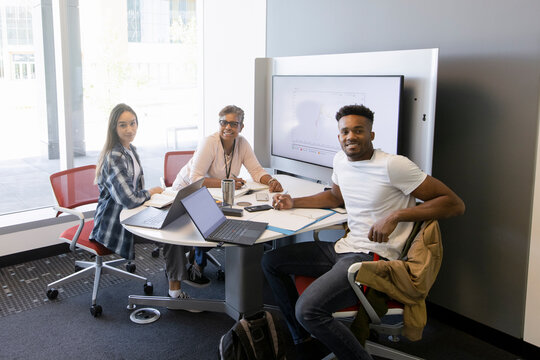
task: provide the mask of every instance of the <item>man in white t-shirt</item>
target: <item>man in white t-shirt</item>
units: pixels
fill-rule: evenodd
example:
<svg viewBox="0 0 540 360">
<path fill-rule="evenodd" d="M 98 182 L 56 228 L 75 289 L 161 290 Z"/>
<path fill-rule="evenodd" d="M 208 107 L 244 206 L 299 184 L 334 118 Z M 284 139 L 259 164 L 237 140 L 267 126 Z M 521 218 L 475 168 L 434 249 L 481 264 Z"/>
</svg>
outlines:
<svg viewBox="0 0 540 360">
<path fill-rule="evenodd" d="M 325 242 L 305 242 L 282 247 L 265 254 L 262 262 L 263 270 L 291 332 L 300 359 L 308 359 L 320 356 L 321 343 L 340 359 L 372 359 L 346 326 L 332 317 L 333 312 L 356 304 L 358 300 L 347 280 L 347 269 L 352 263 L 372 260 L 375 253 L 383 259 L 397 259 L 415 221 L 446 218 L 462 214 L 465 209 L 463 201 L 450 189 L 440 181 L 424 173 L 412 162 L 404 156 L 392 155 L 373 148 L 373 111 L 362 105 L 349 105 L 341 108 L 336 115 L 339 133 L 338 138 L 342 149 L 333 159 L 332 189 L 312 196 L 292 199 L 289 195 L 275 195 L 273 200 L 275 209 L 306 208 L 330 208 L 343 206 L 347 209 L 349 233 L 335 243 Z M 318 277 L 299 297 L 291 275 Z M 422 204 L 415 206 L 416 199 L 423 200 Z"/>
</svg>

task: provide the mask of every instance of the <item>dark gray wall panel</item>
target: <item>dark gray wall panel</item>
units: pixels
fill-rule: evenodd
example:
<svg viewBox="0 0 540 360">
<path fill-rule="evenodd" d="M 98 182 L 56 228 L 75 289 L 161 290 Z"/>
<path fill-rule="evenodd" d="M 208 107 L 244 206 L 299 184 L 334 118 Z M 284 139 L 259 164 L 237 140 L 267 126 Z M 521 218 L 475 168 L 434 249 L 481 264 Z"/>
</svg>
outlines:
<svg viewBox="0 0 540 360">
<path fill-rule="evenodd" d="M 465 216 L 441 222 L 445 249 L 443 266 L 430 296 L 431 301 L 477 321 L 517 337 L 522 337 L 535 154 L 536 148 L 540 67 L 540 2 L 532 0 L 515 3 L 504 0 L 447 2 L 422 0 L 413 2 L 352 0 L 323 1 L 319 0 L 267 0 L 267 57 L 409 49 L 436 47 L 440 49 L 433 174 L 451 186 L 466 202 L 467 210 Z"/>
</svg>

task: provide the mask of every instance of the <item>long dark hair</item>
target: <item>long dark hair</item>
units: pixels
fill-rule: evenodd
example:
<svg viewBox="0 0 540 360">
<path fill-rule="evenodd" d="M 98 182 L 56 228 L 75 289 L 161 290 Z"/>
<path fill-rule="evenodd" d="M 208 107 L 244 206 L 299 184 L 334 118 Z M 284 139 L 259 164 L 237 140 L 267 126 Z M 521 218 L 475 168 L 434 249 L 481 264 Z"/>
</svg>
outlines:
<svg viewBox="0 0 540 360">
<path fill-rule="evenodd" d="M 132 113 L 135 117 L 138 126 L 138 118 L 134 110 L 129 106 L 123 103 L 120 103 L 113 108 L 110 114 L 108 124 L 107 135 L 105 143 L 101 152 L 99 156 L 98 162 L 96 168 L 96 176 L 95 181 L 97 182 L 101 172 L 103 165 L 105 159 L 111 151 L 114 146 L 119 142 L 119 139 L 117 131 L 117 125 L 119 117 L 126 111 Z"/>
</svg>

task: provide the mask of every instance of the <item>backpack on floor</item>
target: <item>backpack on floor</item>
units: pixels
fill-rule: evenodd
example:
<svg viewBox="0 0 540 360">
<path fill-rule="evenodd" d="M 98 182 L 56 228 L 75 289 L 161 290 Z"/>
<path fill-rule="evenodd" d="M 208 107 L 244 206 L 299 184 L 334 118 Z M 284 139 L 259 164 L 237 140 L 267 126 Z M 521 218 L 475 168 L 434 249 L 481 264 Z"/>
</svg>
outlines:
<svg viewBox="0 0 540 360">
<path fill-rule="evenodd" d="M 219 360 L 283 360 L 287 359 L 287 354 L 293 348 L 293 344 L 291 336 L 287 327 L 278 316 L 274 315 L 267 311 L 261 311 L 254 315 L 240 320 L 225 334 L 221 337 L 219 345 Z"/>
</svg>

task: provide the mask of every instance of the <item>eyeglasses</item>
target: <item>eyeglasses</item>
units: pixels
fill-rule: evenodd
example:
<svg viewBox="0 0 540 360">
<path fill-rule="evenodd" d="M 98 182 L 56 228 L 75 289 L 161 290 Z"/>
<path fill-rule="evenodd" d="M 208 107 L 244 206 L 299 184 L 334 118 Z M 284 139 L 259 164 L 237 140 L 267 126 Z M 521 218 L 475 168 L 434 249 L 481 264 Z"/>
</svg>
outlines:
<svg viewBox="0 0 540 360">
<path fill-rule="evenodd" d="M 233 128 L 237 128 L 239 124 L 239 122 L 237 121 L 231 121 L 231 122 L 224 120 L 219 120 L 219 122 L 220 126 L 225 127 L 228 125 L 229 125 Z"/>
</svg>

